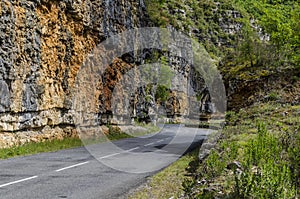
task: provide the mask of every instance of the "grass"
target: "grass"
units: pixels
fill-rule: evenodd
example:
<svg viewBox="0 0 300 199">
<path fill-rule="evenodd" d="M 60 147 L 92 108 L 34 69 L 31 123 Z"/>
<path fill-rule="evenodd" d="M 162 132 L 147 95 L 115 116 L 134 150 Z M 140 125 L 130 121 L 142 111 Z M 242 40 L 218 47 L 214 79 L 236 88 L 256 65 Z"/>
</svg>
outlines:
<svg viewBox="0 0 300 199">
<path fill-rule="evenodd" d="M 108 126 L 109 130 L 109 134 L 96 139 L 82 141 L 80 138 L 75 138 L 67 137 L 61 140 L 56 139 L 52 140 L 47 140 L 43 142 L 35 142 L 27 143 L 23 145 L 19 146 L 14 146 L 10 148 L 4 148 L 0 149 L 0 159 L 5 159 L 18 156 L 22 156 L 35 154 L 45 152 L 52 152 L 60 150 L 78 147 L 83 146 L 87 144 L 92 144 L 101 143 L 105 142 L 109 140 L 112 141 L 129 138 L 133 138 L 133 136 L 127 134 L 120 131 L 120 129 L 110 126 Z M 148 130 L 143 133 L 134 133 L 134 136 L 138 136 L 156 132 L 160 128 L 150 125 L 142 125 Z"/>
<path fill-rule="evenodd" d="M 15 146 L 10 148 L 6 148 L 0 149 L 0 159 L 5 159 L 17 156 L 30 155 L 39 153 L 44 152 L 51 152 L 60 150 L 82 146 L 84 146 L 79 138 L 65 138 L 62 140 L 55 140 L 47 141 L 36 143 L 28 143 L 21 146 Z"/>
<path fill-rule="evenodd" d="M 169 167 L 152 177 L 147 184 L 143 186 L 129 196 L 130 199 L 149 198 L 202 198 L 226 198 L 231 199 L 246 198 L 298 198 L 300 193 L 300 120 L 297 116 L 300 111 L 300 106 L 270 102 L 265 103 L 259 103 L 238 112 L 229 112 L 226 117 L 227 125 L 223 131 L 220 139 L 214 149 L 211 150 L 209 156 L 204 159 L 201 163 L 198 159 L 198 150 L 191 153 L 174 163 Z"/>
<path fill-rule="evenodd" d="M 147 130 L 143 132 L 135 132 L 131 134 L 136 137 L 145 135 L 157 132 L 158 132 L 162 129 L 158 125 L 148 124 L 136 122 L 136 125 L 141 127 Z"/>
<path fill-rule="evenodd" d="M 112 141 L 117 140 L 129 138 L 130 138 L 134 137 L 122 132 L 119 128 L 115 128 L 111 126 L 108 126 L 109 130 L 109 134 L 105 136 L 107 137 L 106 138 Z"/>
<path fill-rule="evenodd" d="M 190 163 L 197 159 L 198 155 L 199 149 L 197 149 L 192 152 L 182 157 L 177 161 L 172 164 L 168 167 L 157 174 L 150 178 L 148 183 L 142 186 L 129 196 L 127 197 L 130 199 L 144 199 L 148 198 L 155 199 L 168 199 L 172 197 L 174 198 L 178 198 L 184 194 L 183 185 L 182 187 L 182 182 L 191 177 L 187 176 L 188 172 L 185 168 L 188 168 Z"/>
<path fill-rule="evenodd" d="M 272 102 L 260 103 L 246 109 L 243 109 L 236 113 L 232 112 L 227 113 L 227 118 L 228 126 L 223 130 L 222 137 L 210 154 L 197 168 L 193 173 L 194 178 L 185 184 L 185 196 L 192 198 L 296 198 L 299 196 L 300 174 L 300 120 L 297 116 L 300 110 L 300 107 L 287 104 L 281 104 Z M 195 183 L 200 181 L 205 181 L 205 184 Z"/>
</svg>

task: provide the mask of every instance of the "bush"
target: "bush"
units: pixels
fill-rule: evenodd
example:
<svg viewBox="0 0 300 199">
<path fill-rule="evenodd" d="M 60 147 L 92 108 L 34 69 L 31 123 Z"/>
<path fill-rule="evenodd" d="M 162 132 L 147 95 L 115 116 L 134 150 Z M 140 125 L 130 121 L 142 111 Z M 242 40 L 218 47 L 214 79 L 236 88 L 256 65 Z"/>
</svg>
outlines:
<svg viewBox="0 0 300 199">
<path fill-rule="evenodd" d="M 240 176 L 237 176 L 235 186 L 240 198 L 291 198 L 296 196 L 296 183 L 292 181 L 293 177 L 291 168 L 288 162 L 282 157 L 285 152 L 280 142 L 280 138 L 279 136 L 268 132 L 265 123 L 258 123 L 258 136 L 254 139 L 246 146 L 244 155 L 245 159 L 244 164 L 244 169 Z"/>
</svg>

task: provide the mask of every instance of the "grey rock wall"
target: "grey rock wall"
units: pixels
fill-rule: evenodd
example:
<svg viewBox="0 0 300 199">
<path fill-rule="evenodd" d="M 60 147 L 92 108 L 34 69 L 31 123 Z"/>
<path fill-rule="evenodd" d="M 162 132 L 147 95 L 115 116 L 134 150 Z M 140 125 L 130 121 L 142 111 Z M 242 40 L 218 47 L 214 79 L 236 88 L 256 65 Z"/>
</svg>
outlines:
<svg viewBox="0 0 300 199">
<path fill-rule="evenodd" d="M 120 1 L 116 0 L 98 0 L 94 1 L 70 0 L 57 1 L 39 0 L 2 0 L 0 4 L 0 147 L 6 147 L 15 144 L 21 144 L 31 141 L 39 141 L 64 136 L 75 136 L 74 123 L 70 109 L 72 105 L 72 91 L 77 73 L 88 53 L 107 37 L 135 27 L 147 26 L 148 21 L 143 0 Z"/>
</svg>

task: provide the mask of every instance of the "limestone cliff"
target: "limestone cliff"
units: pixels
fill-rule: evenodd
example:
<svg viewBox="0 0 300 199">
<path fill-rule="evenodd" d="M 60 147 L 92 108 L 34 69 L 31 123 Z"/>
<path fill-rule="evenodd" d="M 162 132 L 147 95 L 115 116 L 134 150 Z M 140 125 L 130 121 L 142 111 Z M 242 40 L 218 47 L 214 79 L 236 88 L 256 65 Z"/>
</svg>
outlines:
<svg viewBox="0 0 300 199">
<path fill-rule="evenodd" d="M 22 144 L 28 142 L 76 135 L 72 116 L 69 110 L 72 105 L 72 97 L 71 90 L 74 85 L 75 77 L 87 54 L 101 42 L 111 35 L 136 27 L 148 26 L 148 21 L 145 15 L 145 6 L 143 0 L 118 1 L 114 0 L 98 0 L 94 1 L 86 0 L 65 0 L 61 1 L 35 0 L 1 0 L 0 5 L 0 124 L 0 147 L 5 147 L 15 144 Z"/>
<path fill-rule="evenodd" d="M 0 35 L 1 39 L 0 48 L 0 148 L 27 143 L 32 141 L 36 142 L 56 138 L 61 139 L 67 136 L 78 136 L 76 130 L 72 108 L 74 104 L 74 92 L 77 88 L 76 80 L 79 72 L 88 60 L 93 50 L 98 50 L 101 55 L 110 55 L 110 50 L 102 51 L 96 46 L 111 36 L 135 28 L 153 26 L 147 14 L 146 6 L 143 0 L 94 0 L 65 0 L 61 1 L 37 0 L 2 0 L 0 4 Z M 169 122 L 175 122 L 188 117 L 199 120 L 199 112 L 210 112 L 214 108 L 210 106 L 210 97 L 204 93 L 206 84 L 195 69 L 183 58 L 173 56 L 167 51 L 160 51 L 156 49 L 144 49 L 133 56 L 129 53 L 115 58 L 111 64 L 105 67 L 103 74 L 94 78 L 85 77 L 95 86 L 79 88 L 81 92 L 79 100 L 87 104 L 92 113 L 91 118 L 93 125 L 99 126 L 107 123 L 118 124 L 130 123 L 133 118 L 147 122 L 160 119 L 156 114 L 173 119 Z M 132 84 L 138 85 L 142 70 L 136 67 L 152 61 L 163 61 L 173 75 L 170 79 L 171 86 L 167 87 L 157 84 L 145 84 L 128 93 L 121 85 Z M 178 41 L 179 48 L 186 48 L 186 41 Z M 189 89 L 193 90 L 193 98 L 187 95 Z M 125 74 L 130 71 L 134 71 L 132 77 Z M 203 95 L 201 101 L 196 98 L 199 94 Z M 146 77 L 154 72 L 146 71 Z"/>
</svg>

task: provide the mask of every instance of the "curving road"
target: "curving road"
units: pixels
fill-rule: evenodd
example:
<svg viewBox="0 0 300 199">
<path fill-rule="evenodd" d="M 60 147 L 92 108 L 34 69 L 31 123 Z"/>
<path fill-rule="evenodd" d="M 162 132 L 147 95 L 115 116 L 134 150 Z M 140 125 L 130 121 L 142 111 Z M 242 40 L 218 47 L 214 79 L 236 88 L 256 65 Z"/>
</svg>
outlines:
<svg viewBox="0 0 300 199">
<path fill-rule="evenodd" d="M 167 166 L 180 157 L 184 153 L 200 145 L 205 137 L 211 131 L 206 129 L 201 129 L 187 128 L 180 125 L 167 125 L 161 132 L 155 135 L 121 140 L 111 143 L 104 143 L 90 146 L 47 153 L 43 153 L 30 156 L 13 158 L 0 161 L 0 199 L 49 199 L 70 198 L 74 199 L 91 198 L 118 198 L 122 196 L 145 181 L 147 177 L 153 175 L 159 170 Z"/>
</svg>

